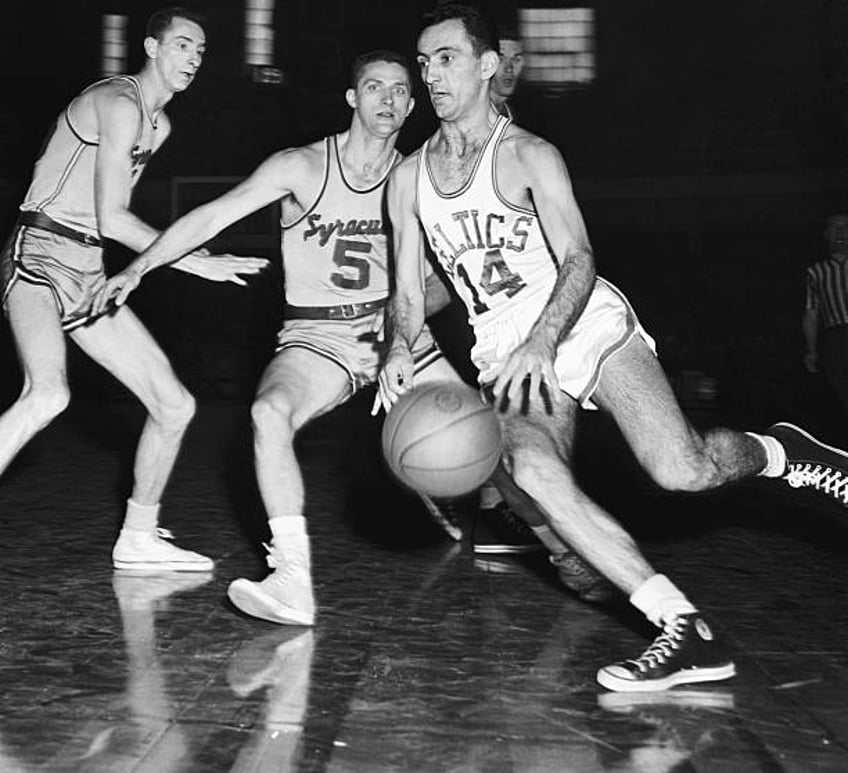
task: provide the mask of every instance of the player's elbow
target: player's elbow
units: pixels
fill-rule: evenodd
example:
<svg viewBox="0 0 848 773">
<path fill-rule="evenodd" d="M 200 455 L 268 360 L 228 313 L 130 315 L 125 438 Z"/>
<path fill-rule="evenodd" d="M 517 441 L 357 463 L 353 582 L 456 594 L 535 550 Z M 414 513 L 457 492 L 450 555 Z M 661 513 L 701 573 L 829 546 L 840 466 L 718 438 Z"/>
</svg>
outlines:
<svg viewBox="0 0 848 773">
<path fill-rule="evenodd" d="M 118 210 L 103 210 L 98 213 L 98 228 L 100 235 L 104 238 L 119 242 L 123 242 L 123 236 L 126 231 L 125 225 L 126 218 L 123 212 Z"/>
</svg>

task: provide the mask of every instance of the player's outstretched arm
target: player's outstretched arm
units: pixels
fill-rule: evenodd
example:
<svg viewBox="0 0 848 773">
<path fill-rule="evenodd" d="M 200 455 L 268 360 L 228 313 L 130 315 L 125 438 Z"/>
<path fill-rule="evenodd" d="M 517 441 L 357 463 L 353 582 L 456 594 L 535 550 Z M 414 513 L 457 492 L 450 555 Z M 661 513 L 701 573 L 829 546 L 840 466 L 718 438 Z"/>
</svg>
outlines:
<svg viewBox="0 0 848 773">
<path fill-rule="evenodd" d="M 522 344 L 514 350 L 495 382 L 494 391 L 499 395 L 505 391 L 511 400 L 518 400 L 524 381 L 529 380 L 531 397 L 539 394 L 543 382 L 551 399 L 558 400 L 562 397 L 554 370 L 557 346 L 567 335 L 583 311 L 592 291 L 596 277 L 594 259 L 582 215 L 577 204 L 565 164 L 560 154 L 553 145 L 532 135 L 526 134 L 510 143 L 505 143 L 507 175 L 524 181 L 553 255 L 560 268 L 551 296 Z M 499 177 L 503 174 L 499 158 Z"/>
<path fill-rule="evenodd" d="M 388 212 L 392 223 L 394 256 L 394 289 L 386 310 L 386 331 L 387 353 L 378 381 L 378 395 L 372 412 L 376 413 L 381 403 L 387 412 L 397 398 L 412 387 L 414 370 L 411 347 L 423 328 L 425 305 L 425 288 L 423 248 L 417 216 L 414 206 L 415 192 L 416 154 L 405 160 L 392 174 L 387 189 Z"/>
<path fill-rule="evenodd" d="M 228 281 L 245 284 L 239 275 L 257 273 L 267 265 L 267 260 L 260 258 L 248 258 L 229 255 L 215 256 L 198 247 L 233 223 L 289 193 L 286 182 L 298 168 L 298 160 L 294 153 L 280 152 L 267 159 L 244 181 L 216 199 L 198 207 L 176 221 L 160 235 L 133 261 L 122 271 L 110 278 L 98 295 L 92 308 L 93 314 L 102 313 L 110 303 L 120 307 L 144 275 L 158 267 L 179 262 L 183 270 L 213 281 Z"/>
</svg>

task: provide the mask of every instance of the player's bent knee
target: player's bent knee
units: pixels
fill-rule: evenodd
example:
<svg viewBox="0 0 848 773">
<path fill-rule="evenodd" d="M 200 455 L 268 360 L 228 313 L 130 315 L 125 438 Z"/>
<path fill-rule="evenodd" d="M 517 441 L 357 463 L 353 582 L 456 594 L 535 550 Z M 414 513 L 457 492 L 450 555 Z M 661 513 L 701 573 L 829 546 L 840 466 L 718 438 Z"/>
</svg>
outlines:
<svg viewBox="0 0 848 773">
<path fill-rule="evenodd" d="M 255 435 L 269 432 L 278 433 L 287 431 L 291 432 L 294 428 L 293 422 L 294 418 L 292 407 L 286 400 L 272 394 L 262 394 L 254 401 L 251 407 L 251 417 Z"/>
<path fill-rule="evenodd" d="M 196 412 L 196 400 L 187 390 L 181 388 L 177 394 L 161 400 L 151 414 L 158 423 L 173 430 L 183 430 L 190 424 Z"/>
<path fill-rule="evenodd" d="M 569 477 L 567 469 L 554 452 L 548 453 L 534 449 L 514 449 L 510 452 L 508 468 L 513 479 L 518 487 L 531 494 L 547 486 L 556 478 Z"/>
<path fill-rule="evenodd" d="M 32 389 L 22 395 L 21 402 L 25 404 L 28 413 L 39 427 L 45 426 L 67 409 L 70 402 L 70 393 L 66 384 L 61 383 Z"/>
<path fill-rule="evenodd" d="M 655 483 L 665 490 L 679 492 L 696 492 L 710 487 L 716 476 L 714 465 L 705 457 L 703 460 L 693 461 L 678 460 L 675 462 L 658 465 L 649 471 Z"/>
</svg>

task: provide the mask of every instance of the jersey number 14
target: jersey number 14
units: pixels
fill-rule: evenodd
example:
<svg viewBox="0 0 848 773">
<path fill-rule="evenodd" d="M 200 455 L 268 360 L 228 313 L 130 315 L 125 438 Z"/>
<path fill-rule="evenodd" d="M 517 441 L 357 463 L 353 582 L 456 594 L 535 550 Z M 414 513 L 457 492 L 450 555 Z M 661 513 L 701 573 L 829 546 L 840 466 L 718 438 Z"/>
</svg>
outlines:
<svg viewBox="0 0 848 773">
<path fill-rule="evenodd" d="M 504 258 L 500 249 L 494 249 L 486 251 L 478 286 L 490 297 L 504 291 L 510 298 L 526 286 L 520 275 L 511 271 Z M 478 315 L 486 312 L 490 309 L 481 299 L 479 294 L 466 269 L 462 264 L 457 264 L 457 273 L 469 290 L 473 299 L 474 313 Z"/>
</svg>

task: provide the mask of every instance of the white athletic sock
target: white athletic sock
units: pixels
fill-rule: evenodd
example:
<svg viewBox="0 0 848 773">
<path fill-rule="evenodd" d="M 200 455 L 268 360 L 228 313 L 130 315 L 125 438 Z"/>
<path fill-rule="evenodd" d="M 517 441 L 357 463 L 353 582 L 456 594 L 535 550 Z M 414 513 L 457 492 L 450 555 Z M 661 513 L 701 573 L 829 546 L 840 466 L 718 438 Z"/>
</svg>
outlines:
<svg viewBox="0 0 848 773">
<path fill-rule="evenodd" d="M 504 500 L 497 488 L 492 483 L 486 483 L 480 488 L 479 501 L 479 505 L 480 509 L 493 509 Z"/>
<path fill-rule="evenodd" d="M 130 498 L 127 501 L 127 508 L 123 526 L 131 530 L 147 532 L 154 532 L 157 526 L 160 504 L 150 505 L 142 505 L 137 503 Z"/>
<path fill-rule="evenodd" d="M 662 628 L 681 614 L 686 614 L 698 611 L 683 594 L 665 575 L 655 574 L 638 587 L 630 597 L 630 602 L 638 609 L 655 625 Z"/>
<path fill-rule="evenodd" d="M 307 538 L 306 523 L 305 517 L 300 516 L 290 516 L 276 517 L 269 519 L 269 525 L 272 535 L 272 542 L 278 542 L 281 544 L 289 543 L 296 540 Z"/>
<path fill-rule="evenodd" d="M 746 434 L 760 443 L 764 450 L 766 455 L 766 465 L 757 475 L 767 477 L 778 477 L 782 476 L 786 468 L 787 459 L 784 448 L 775 437 L 748 432 Z"/>
</svg>

